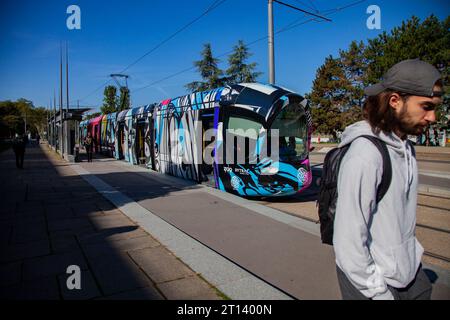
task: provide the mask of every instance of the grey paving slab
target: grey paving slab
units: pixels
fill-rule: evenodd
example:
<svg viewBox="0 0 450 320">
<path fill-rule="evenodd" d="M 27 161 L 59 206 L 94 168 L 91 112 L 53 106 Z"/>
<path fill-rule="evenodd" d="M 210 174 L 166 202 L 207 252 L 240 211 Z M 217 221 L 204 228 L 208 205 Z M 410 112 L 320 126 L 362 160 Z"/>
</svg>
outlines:
<svg viewBox="0 0 450 320">
<path fill-rule="evenodd" d="M 89 262 L 92 268 L 93 273 L 100 287 L 100 290 L 106 295 L 110 295 L 153 285 L 149 279 L 130 258 L 127 254 L 121 254 L 117 253 L 104 256 L 90 258 Z"/>
<path fill-rule="evenodd" d="M 209 300 L 217 300 L 219 299 L 218 295 L 211 291 L 211 288 L 207 284 L 196 277 L 191 277 L 187 278 L 184 278 L 159 284 L 157 286 L 167 299 L 172 300 L 196 300 L 200 299 Z"/>
<path fill-rule="evenodd" d="M 3 264 L 0 265 L 0 286 L 9 286 L 20 283 L 20 282 L 22 278 L 22 263 L 21 261 L 19 262 L 15 262 L 11 263 Z"/>
<path fill-rule="evenodd" d="M 11 236 L 13 231 L 13 227 L 10 225 L 1 225 L 0 223 L 0 247 L 3 247 L 9 245 Z"/>
<path fill-rule="evenodd" d="M 157 284 L 195 275 L 192 270 L 188 268 L 165 248 L 159 245 L 158 247 L 148 248 L 140 250 L 136 250 L 129 252 L 130 256 L 141 269 Z"/>
<path fill-rule="evenodd" d="M 44 220 L 36 219 L 32 222 L 16 224 L 13 228 L 12 235 L 10 239 L 10 244 L 16 244 L 25 243 L 43 240 L 48 239 L 48 233 L 47 226 Z"/>
<path fill-rule="evenodd" d="M 90 218 L 90 221 L 94 226 L 97 230 L 122 227 L 134 226 L 135 225 L 131 220 L 124 216 L 118 216 L 112 215 L 106 216 L 102 214 L 103 215 L 94 216 Z"/>
<path fill-rule="evenodd" d="M 42 257 L 35 258 L 24 261 L 23 266 L 23 279 L 26 281 L 49 276 L 65 274 L 69 266 L 75 265 L 81 268 L 79 269 L 86 270 L 88 267 L 86 261 L 80 250 L 76 251 L 66 252 L 63 253 L 50 255 Z"/>
<path fill-rule="evenodd" d="M 15 261 L 23 259 L 36 257 L 43 256 L 50 254 L 50 244 L 48 239 L 46 240 L 36 241 L 22 244 L 8 245 L 0 247 L 0 262 L 8 262 Z"/>
<path fill-rule="evenodd" d="M 147 236 L 142 236 L 142 237 L 123 239 L 119 241 L 107 241 L 100 243 L 86 244 L 82 244 L 83 251 L 85 252 L 88 257 L 99 257 L 104 255 L 108 255 L 112 253 L 125 252 L 148 248 L 156 247 L 160 245 L 157 241 Z"/>
<path fill-rule="evenodd" d="M 48 228 L 49 232 L 52 232 L 64 230 L 70 230 L 74 231 L 92 228 L 92 225 L 89 219 L 85 218 L 68 218 L 70 219 L 65 219 L 49 220 L 48 223 Z"/>
<path fill-rule="evenodd" d="M 146 232 L 137 226 L 126 226 L 124 227 L 118 227 L 110 228 L 90 233 L 85 234 L 78 237 L 79 242 L 82 244 L 100 243 L 104 242 L 119 241 L 125 239 L 129 239 L 146 236 L 150 236 Z"/>
<path fill-rule="evenodd" d="M 53 254 L 54 253 L 62 253 L 81 250 L 77 240 L 75 235 L 64 235 L 60 236 L 56 235 L 52 235 L 51 237 L 50 235 L 50 241 Z"/>
<path fill-rule="evenodd" d="M 58 282 L 56 277 L 48 277 L 46 278 L 42 278 L 31 281 L 26 281 L 16 285 L 7 287 L 0 287 L 0 299 L 5 300 L 55 300 L 60 299 L 60 296 L 58 286 Z"/>
<path fill-rule="evenodd" d="M 164 300 L 164 298 L 158 290 L 154 287 L 153 286 L 149 286 L 144 288 L 133 290 L 128 291 L 117 294 L 107 296 L 100 299 L 101 300 Z"/>
<path fill-rule="evenodd" d="M 102 296 L 93 277 L 90 271 L 86 270 L 82 270 L 80 273 L 80 289 L 77 288 L 69 289 L 67 282 L 71 274 L 66 274 L 58 276 L 59 284 L 63 300 L 85 300 L 92 299 Z"/>
</svg>

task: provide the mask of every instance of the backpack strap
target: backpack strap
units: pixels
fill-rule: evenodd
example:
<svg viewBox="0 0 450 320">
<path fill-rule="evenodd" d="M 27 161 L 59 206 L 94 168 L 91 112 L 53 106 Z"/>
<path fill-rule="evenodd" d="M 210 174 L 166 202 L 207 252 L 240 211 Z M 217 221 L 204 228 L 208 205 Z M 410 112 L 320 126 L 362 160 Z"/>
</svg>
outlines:
<svg viewBox="0 0 450 320">
<path fill-rule="evenodd" d="M 382 156 L 383 162 L 383 170 L 382 179 L 380 184 L 377 189 L 377 195 L 376 202 L 379 203 L 386 193 L 389 188 L 392 178 L 392 166 L 391 161 L 387 147 L 385 142 L 373 136 L 367 135 L 360 136 L 363 137 L 371 141 L 377 148 L 380 152 Z"/>
</svg>

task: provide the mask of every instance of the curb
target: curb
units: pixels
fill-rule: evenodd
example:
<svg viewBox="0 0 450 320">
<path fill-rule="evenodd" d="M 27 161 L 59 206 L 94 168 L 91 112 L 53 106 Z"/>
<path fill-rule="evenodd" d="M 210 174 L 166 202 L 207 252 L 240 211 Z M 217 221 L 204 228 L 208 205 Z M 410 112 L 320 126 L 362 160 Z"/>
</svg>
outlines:
<svg viewBox="0 0 450 320">
<path fill-rule="evenodd" d="M 418 187 L 418 191 L 420 192 L 443 196 L 450 197 L 450 191 L 449 189 L 439 188 L 434 186 L 428 185 L 419 185 Z"/>
</svg>

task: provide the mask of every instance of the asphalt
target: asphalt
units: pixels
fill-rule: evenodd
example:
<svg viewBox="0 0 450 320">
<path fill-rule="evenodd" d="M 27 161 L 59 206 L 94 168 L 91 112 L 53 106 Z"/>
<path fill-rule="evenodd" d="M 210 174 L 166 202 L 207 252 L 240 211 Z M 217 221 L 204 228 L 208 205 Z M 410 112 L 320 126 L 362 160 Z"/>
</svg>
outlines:
<svg viewBox="0 0 450 320">
<path fill-rule="evenodd" d="M 320 243 L 318 225 L 257 203 L 204 186 L 157 173 L 113 159 L 99 158 L 90 163 L 68 164 L 46 146 L 41 145 L 42 150 L 37 148 L 27 150 L 24 171 L 15 169 L 11 153 L 3 153 L 0 158 L 0 169 L 5 182 L 1 187 L 5 198 L 1 213 L 2 240 L 1 281 L 2 297 L 13 298 L 33 297 L 33 288 L 52 282 L 54 295 L 46 298 L 67 298 L 64 280 L 66 263 L 79 264 L 93 292 L 75 297 L 81 299 L 113 298 L 122 296 L 145 299 L 216 299 L 226 297 L 233 299 L 340 299 L 336 276 L 332 247 Z M 428 272 L 435 277 L 433 298 L 450 299 L 449 272 L 430 267 Z M 74 241 L 70 254 L 58 252 L 58 240 L 62 243 Z M 35 231 L 34 219 L 40 223 L 40 232 Z M 57 261 L 61 268 L 53 267 L 52 259 Z M 26 224 L 25 231 L 18 232 L 22 223 Z M 85 237 L 94 241 L 90 244 L 84 242 Z M 20 245 L 24 245 L 26 254 L 22 254 Z M 165 271 L 171 275 L 161 276 Z"/>
</svg>

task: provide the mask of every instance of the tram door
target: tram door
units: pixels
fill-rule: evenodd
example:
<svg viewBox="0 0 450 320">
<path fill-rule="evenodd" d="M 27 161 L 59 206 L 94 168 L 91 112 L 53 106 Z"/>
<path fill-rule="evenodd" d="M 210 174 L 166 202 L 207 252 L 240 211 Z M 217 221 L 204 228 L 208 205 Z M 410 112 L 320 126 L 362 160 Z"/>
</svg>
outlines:
<svg viewBox="0 0 450 320">
<path fill-rule="evenodd" d="M 119 126 L 118 129 L 118 150 L 119 160 L 125 159 L 124 158 L 123 147 L 125 142 L 125 138 L 124 129 L 125 125 L 123 121 L 122 121 L 117 125 Z"/>
<path fill-rule="evenodd" d="M 145 136 L 145 122 L 146 121 L 142 120 L 137 122 L 136 127 L 136 141 L 135 139 L 136 146 L 135 151 L 136 149 L 136 157 L 138 165 L 144 164 L 146 163 L 145 150 L 145 146 L 144 142 Z"/>
<path fill-rule="evenodd" d="M 213 173 L 213 168 L 212 163 L 205 162 L 205 156 L 203 156 L 207 154 L 213 156 L 212 151 L 213 153 L 213 148 L 211 143 L 215 141 L 215 136 L 210 140 L 206 140 L 205 133 L 206 131 L 214 128 L 214 110 L 202 110 L 200 115 L 202 122 L 202 153 L 203 158 L 201 167 L 202 179 L 203 181 L 207 181 L 214 182 Z"/>
<path fill-rule="evenodd" d="M 149 152 L 150 158 L 148 162 L 149 167 L 153 170 L 158 171 L 159 169 L 156 164 L 155 153 L 155 142 L 156 132 L 154 128 L 154 123 L 153 114 L 150 114 L 148 120 L 148 129 L 146 133 L 145 140 L 147 144 L 149 147 Z"/>
</svg>

